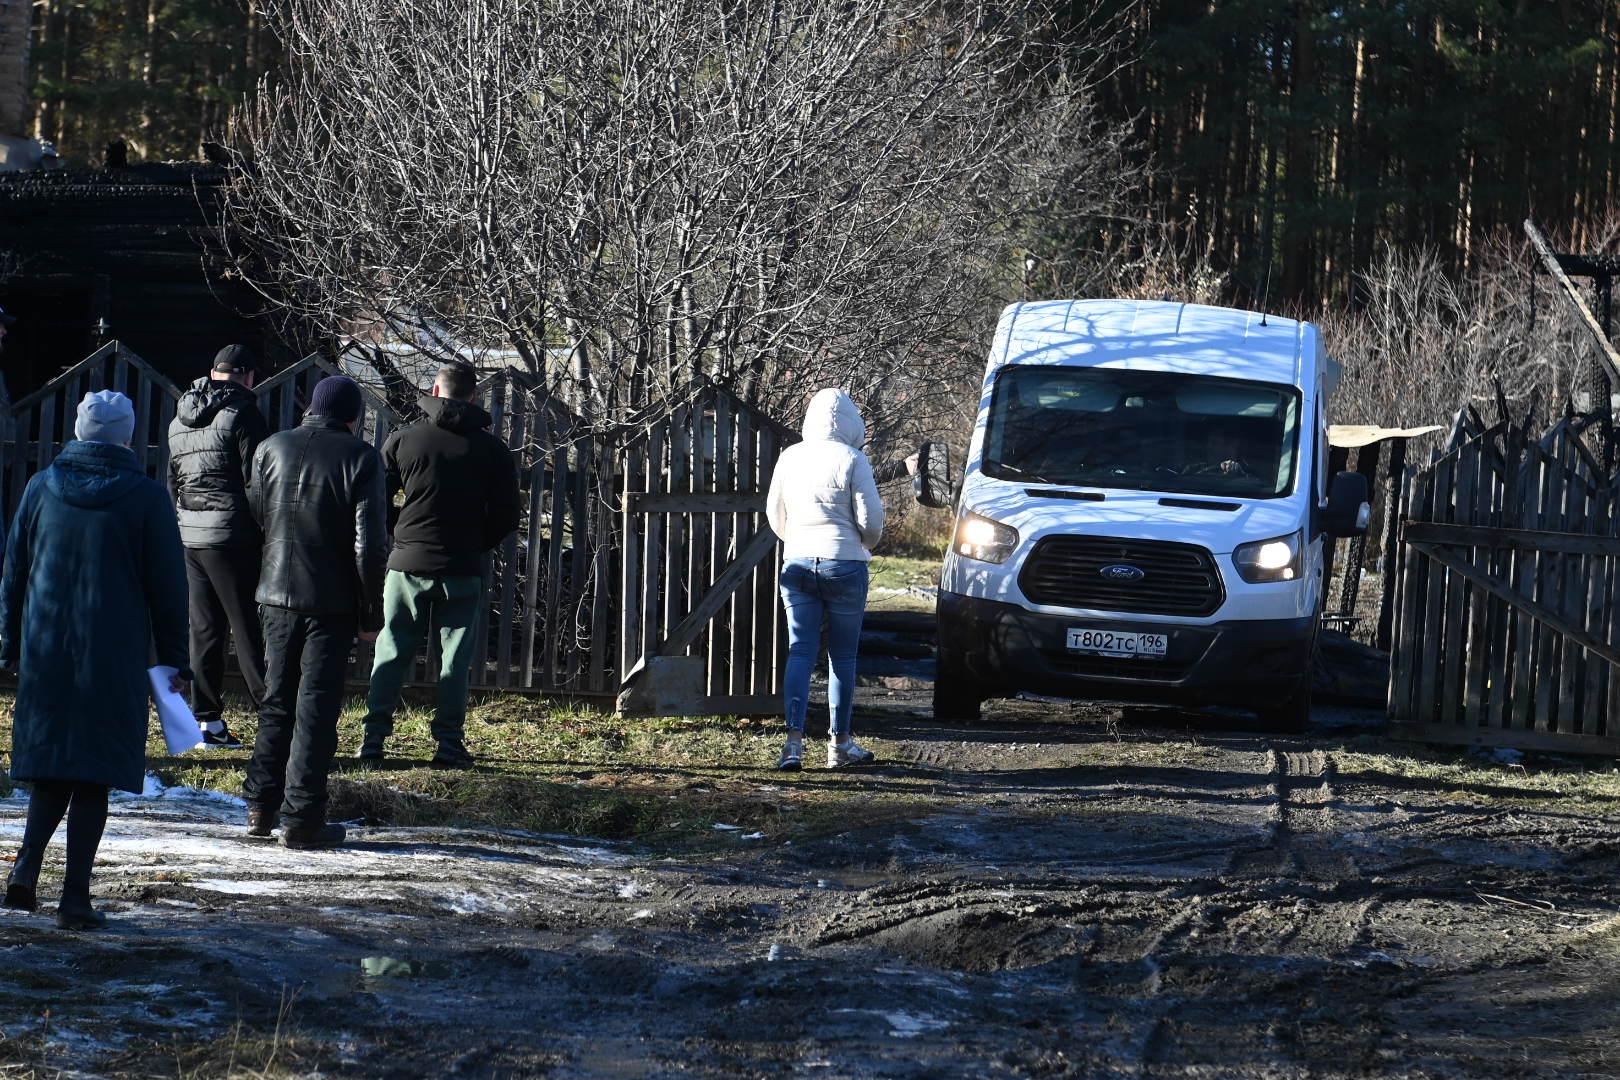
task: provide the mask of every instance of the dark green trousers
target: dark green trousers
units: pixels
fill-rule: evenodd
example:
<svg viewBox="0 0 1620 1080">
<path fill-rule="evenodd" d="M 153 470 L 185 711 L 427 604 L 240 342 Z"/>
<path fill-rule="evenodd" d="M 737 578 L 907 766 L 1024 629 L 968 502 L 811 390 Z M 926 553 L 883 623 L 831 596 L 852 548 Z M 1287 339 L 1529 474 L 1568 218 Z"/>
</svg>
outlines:
<svg viewBox="0 0 1620 1080">
<path fill-rule="evenodd" d="M 392 733 L 402 688 L 417 653 L 432 625 L 437 627 L 440 653 L 436 706 L 431 732 L 438 742 L 460 742 L 464 735 L 474 626 L 482 603 L 482 578 L 477 576 L 425 577 L 392 570 L 387 573 L 384 591 L 384 624 L 376 642 L 365 723 L 368 734 L 385 737 Z"/>
</svg>

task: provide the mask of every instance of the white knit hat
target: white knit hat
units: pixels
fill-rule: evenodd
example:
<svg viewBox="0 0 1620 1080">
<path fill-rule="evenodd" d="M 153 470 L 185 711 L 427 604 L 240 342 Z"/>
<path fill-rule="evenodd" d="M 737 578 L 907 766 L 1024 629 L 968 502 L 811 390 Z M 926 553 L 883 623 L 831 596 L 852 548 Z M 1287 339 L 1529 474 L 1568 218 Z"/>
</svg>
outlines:
<svg viewBox="0 0 1620 1080">
<path fill-rule="evenodd" d="M 124 395 L 115 391 L 105 390 L 86 394 L 78 407 L 74 433 L 78 440 L 125 446 L 131 444 L 135 423 L 133 403 Z"/>
</svg>

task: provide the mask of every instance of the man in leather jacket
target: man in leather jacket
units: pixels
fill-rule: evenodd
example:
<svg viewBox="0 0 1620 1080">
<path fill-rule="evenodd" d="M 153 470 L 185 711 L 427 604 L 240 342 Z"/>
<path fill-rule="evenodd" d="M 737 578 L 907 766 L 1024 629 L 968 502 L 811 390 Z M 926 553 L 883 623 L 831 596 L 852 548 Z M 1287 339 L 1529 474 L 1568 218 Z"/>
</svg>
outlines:
<svg viewBox="0 0 1620 1080">
<path fill-rule="evenodd" d="M 332 376 L 317 384 L 301 426 L 267 438 L 255 455 L 251 501 L 266 538 L 258 591 L 266 650 L 266 689 L 257 741 L 244 788 L 250 836 L 267 837 L 280 821 L 282 846 L 295 849 L 334 848 L 345 839 L 342 825 L 326 824 L 327 777 L 335 750 L 346 668 L 355 636 L 373 642 L 382 623 L 382 590 L 388 550 L 385 490 L 380 456 L 356 435 L 364 415 L 359 385 L 345 376 Z"/>
<path fill-rule="evenodd" d="M 263 537 L 247 503 L 253 455 L 269 431 L 252 392 L 256 363 L 244 345 L 228 345 L 217 354 L 209 374 L 195 382 L 181 397 L 168 433 L 170 451 L 169 484 L 185 549 L 190 612 L 190 663 L 195 675 L 192 704 L 207 746 L 232 749 L 242 746 L 223 721 L 222 703 L 227 640 L 234 635 L 238 665 L 255 709 L 263 699 L 263 645 L 255 599 Z"/>
</svg>

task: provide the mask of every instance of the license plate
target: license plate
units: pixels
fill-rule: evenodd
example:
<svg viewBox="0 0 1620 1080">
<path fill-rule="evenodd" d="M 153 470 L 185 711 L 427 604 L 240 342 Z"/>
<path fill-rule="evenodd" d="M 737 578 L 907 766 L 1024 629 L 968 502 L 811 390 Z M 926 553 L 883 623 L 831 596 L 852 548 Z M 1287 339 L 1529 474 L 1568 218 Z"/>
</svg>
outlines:
<svg viewBox="0 0 1620 1080">
<path fill-rule="evenodd" d="M 1133 632 L 1071 628 L 1068 632 L 1067 644 L 1070 651 L 1095 654 L 1118 658 L 1164 658 L 1168 648 L 1168 635 L 1163 633 Z"/>
</svg>

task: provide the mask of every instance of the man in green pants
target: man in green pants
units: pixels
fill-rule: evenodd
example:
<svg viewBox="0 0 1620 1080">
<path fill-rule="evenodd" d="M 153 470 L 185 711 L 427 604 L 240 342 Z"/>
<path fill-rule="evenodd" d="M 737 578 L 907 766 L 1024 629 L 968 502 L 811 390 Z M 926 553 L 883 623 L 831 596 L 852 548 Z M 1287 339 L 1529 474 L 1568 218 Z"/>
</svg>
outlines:
<svg viewBox="0 0 1620 1080">
<path fill-rule="evenodd" d="M 376 644 L 360 760 L 381 761 L 407 673 L 431 626 L 439 634 L 440 666 L 432 733 L 438 745 L 431 766 L 464 769 L 474 763 L 464 741 L 472 633 L 482 603 L 483 555 L 497 546 L 519 524 L 519 493 L 514 459 L 504 443 L 488 431 L 492 417 L 475 403 L 477 376 L 471 367 L 450 364 L 439 370 L 431 395 L 420 402 L 425 419 L 394 434 L 385 444 L 383 456 L 391 508 L 401 490 L 405 496 L 392 523 L 393 543 L 384 590 L 384 625 Z"/>
</svg>

